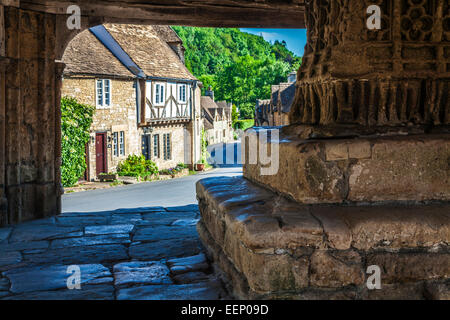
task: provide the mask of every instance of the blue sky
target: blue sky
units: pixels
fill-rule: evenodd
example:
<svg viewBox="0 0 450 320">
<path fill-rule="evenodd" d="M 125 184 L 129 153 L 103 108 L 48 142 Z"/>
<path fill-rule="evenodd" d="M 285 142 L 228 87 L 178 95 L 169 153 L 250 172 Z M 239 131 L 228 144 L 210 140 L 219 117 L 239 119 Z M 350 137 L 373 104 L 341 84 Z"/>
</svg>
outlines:
<svg viewBox="0 0 450 320">
<path fill-rule="evenodd" d="M 295 53 L 299 56 L 303 56 L 304 48 L 306 41 L 306 29 L 273 29 L 245 28 L 241 28 L 240 31 L 251 33 L 257 35 L 262 35 L 265 40 L 270 42 L 274 42 L 276 40 L 285 40 L 287 44 L 288 49 Z"/>
</svg>

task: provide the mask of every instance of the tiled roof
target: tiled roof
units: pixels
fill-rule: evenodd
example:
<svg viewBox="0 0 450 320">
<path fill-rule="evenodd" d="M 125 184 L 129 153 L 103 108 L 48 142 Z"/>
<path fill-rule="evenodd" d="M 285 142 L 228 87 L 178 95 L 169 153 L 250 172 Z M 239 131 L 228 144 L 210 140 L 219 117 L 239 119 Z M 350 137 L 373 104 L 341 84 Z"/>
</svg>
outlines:
<svg viewBox="0 0 450 320">
<path fill-rule="evenodd" d="M 282 87 L 281 89 L 280 96 L 281 107 L 281 111 L 285 113 L 289 113 L 295 96 L 295 83 L 292 83 Z"/>
<path fill-rule="evenodd" d="M 222 109 L 227 117 L 231 117 L 231 103 L 229 103 L 226 101 L 218 101 L 217 103 L 216 101 L 217 106 Z"/>
<path fill-rule="evenodd" d="M 201 96 L 201 107 L 204 109 L 214 109 L 218 108 L 217 104 L 210 98 L 212 97 L 206 96 Z"/>
<path fill-rule="evenodd" d="M 278 103 L 278 99 L 280 87 L 279 85 L 273 85 L 272 87 L 271 102 L 274 107 L 276 107 Z"/>
<path fill-rule="evenodd" d="M 65 75 L 76 74 L 86 74 L 112 76 L 125 77 L 133 77 L 133 74 L 117 59 L 115 57 L 89 30 L 85 30 L 76 36 L 69 44 L 64 53 L 62 60 L 66 65 L 64 72 Z"/>
<path fill-rule="evenodd" d="M 217 104 L 208 96 L 201 96 L 201 107 L 205 115 L 204 121 L 204 125 L 205 129 L 212 129 L 214 120 L 215 113 L 211 113 L 212 110 L 214 112 L 217 108 Z"/>
<path fill-rule="evenodd" d="M 147 76 L 152 77 L 195 80 L 196 79 L 183 64 L 179 58 L 168 45 L 167 43 L 159 38 L 157 31 L 154 30 L 152 26 L 140 25 L 114 24 L 104 24 L 106 29 L 130 57 L 144 72 Z"/>
<path fill-rule="evenodd" d="M 177 43 L 182 43 L 181 39 L 177 34 L 170 26 L 162 25 L 152 25 L 153 29 L 158 33 L 159 38 L 168 43 L 174 43 L 179 42 Z"/>
</svg>

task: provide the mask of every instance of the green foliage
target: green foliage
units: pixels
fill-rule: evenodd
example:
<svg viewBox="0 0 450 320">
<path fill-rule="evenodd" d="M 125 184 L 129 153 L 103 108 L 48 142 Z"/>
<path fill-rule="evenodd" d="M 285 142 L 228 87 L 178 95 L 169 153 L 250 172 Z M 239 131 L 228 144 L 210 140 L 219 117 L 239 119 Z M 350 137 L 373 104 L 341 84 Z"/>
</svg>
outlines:
<svg viewBox="0 0 450 320">
<path fill-rule="evenodd" d="M 239 118 L 239 114 L 237 110 L 237 108 L 235 104 L 232 104 L 232 114 L 231 112 L 232 118 L 232 125 L 234 128 L 234 125 Z"/>
<path fill-rule="evenodd" d="M 164 169 L 159 172 L 160 174 L 171 175 L 173 176 L 174 175 L 177 173 L 181 172 L 183 169 L 187 169 L 189 167 L 183 163 L 178 163 L 176 167 L 168 169 Z"/>
<path fill-rule="evenodd" d="M 74 98 L 67 97 L 63 97 L 61 101 L 62 148 L 62 156 L 61 177 L 63 186 L 68 187 L 75 185 L 78 180 L 86 170 L 85 151 L 85 146 L 90 140 L 89 130 L 93 120 L 93 116 L 95 108 L 91 106 L 78 103 Z"/>
<path fill-rule="evenodd" d="M 117 173 L 121 176 L 128 176 L 141 178 L 145 179 L 149 178 L 153 175 L 157 175 L 159 171 L 157 165 L 153 161 L 145 159 L 144 155 L 129 155 L 126 160 L 120 162 L 117 168 Z"/>
<path fill-rule="evenodd" d="M 198 162 L 207 165 L 208 163 L 207 161 L 210 156 L 207 150 L 208 144 L 206 137 L 206 133 L 204 129 L 205 128 L 202 128 L 201 137 L 201 160 Z"/>
<path fill-rule="evenodd" d="M 235 123 L 234 128 L 235 129 L 240 129 L 245 131 L 245 130 L 254 126 L 254 119 L 249 119 L 245 120 L 239 120 Z"/>
<path fill-rule="evenodd" d="M 235 28 L 211 28 L 183 27 L 175 26 L 174 29 L 183 41 L 186 48 L 185 57 L 187 67 L 204 85 L 204 90 L 211 86 L 215 92 L 216 101 L 224 100 L 231 101 L 239 108 L 241 119 L 251 119 L 254 114 L 254 108 L 257 99 L 269 99 L 271 94 L 271 85 L 286 81 L 286 77 L 290 72 L 299 68 L 302 59 L 287 49 L 286 43 L 277 41 L 273 44 L 266 41 L 261 37 L 243 32 Z"/>
<path fill-rule="evenodd" d="M 252 103 L 242 103 L 240 107 L 239 114 L 241 119 L 253 119 L 254 117 L 254 104 Z"/>
</svg>

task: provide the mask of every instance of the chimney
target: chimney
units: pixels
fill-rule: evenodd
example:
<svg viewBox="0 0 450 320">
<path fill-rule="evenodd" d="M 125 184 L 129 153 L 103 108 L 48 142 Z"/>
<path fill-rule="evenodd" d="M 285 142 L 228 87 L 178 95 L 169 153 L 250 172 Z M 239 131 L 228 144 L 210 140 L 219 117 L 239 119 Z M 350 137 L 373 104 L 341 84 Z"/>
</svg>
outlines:
<svg viewBox="0 0 450 320">
<path fill-rule="evenodd" d="M 211 86 L 209 86 L 207 90 L 205 92 L 205 96 L 207 96 L 211 97 L 211 98 L 214 102 L 214 91 L 213 91 Z"/>
<path fill-rule="evenodd" d="M 184 65 L 185 63 L 185 49 L 182 43 L 178 42 L 168 42 L 168 44 L 171 48 L 177 55 L 182 62 Z"/>
<path fill-rule="evenodd" d="M 295 71 L 291 72 L 288 76 L 287 81 L 288 83 L 292 83 L 296 82 L 297 78 L 297 73 L 298 72 Z"/>
</svg>

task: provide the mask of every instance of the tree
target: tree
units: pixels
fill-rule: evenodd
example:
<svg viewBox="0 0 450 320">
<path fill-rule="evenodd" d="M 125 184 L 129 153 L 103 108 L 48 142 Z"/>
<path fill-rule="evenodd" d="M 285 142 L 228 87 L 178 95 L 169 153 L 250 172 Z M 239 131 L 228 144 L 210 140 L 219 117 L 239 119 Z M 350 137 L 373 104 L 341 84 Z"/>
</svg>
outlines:
<svg viewBox="0 0 450 320">
<path fill-rule="evenodd" d="M 237 120 L 238 122 L 239 117 L 239 113 L 237 112 L 237 108 L 235 104 L 233 102 L 232 107 L 232 124 L 233 128 L 236 122 Z"/>
<path fill-rule="evenodd" d="M 287 75 L 294 70 L 298 70 L 302 59 L 286 48 L 286 41 L 276 41 L 272 44 L 266 41 L 262 37 L 246 33 L 234 28 L 211 28 L 183 27 L 175 26 L 174 29 L 183 41 L 186 48 L 185 57 L 187 67 L 203 84 L 203 90 L 211 86 L 215 92 L 215 96 L 217 100 L 233 101 L 240 110 L 240 118 L 245 119 L 251 119 L 254 115 L 254 107 L 257 99 L 269 99 L 271 94 L 271 86 L 286 80 Z"/>
</svg>

